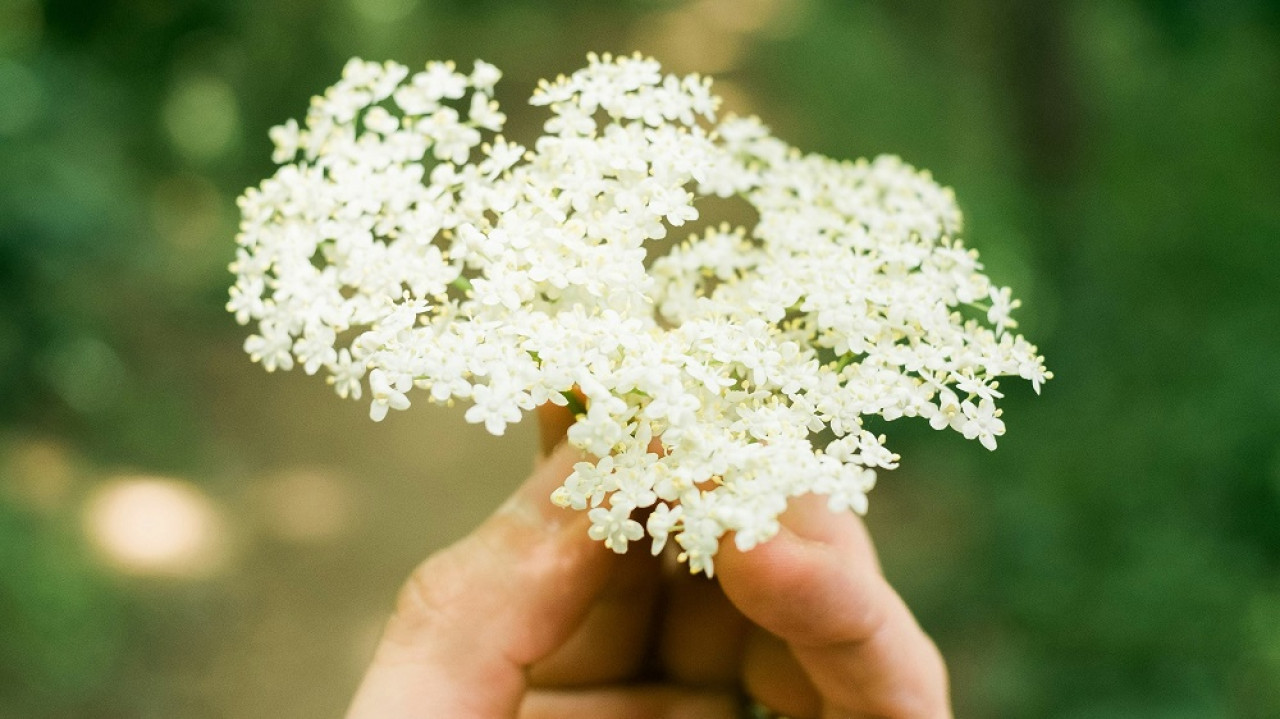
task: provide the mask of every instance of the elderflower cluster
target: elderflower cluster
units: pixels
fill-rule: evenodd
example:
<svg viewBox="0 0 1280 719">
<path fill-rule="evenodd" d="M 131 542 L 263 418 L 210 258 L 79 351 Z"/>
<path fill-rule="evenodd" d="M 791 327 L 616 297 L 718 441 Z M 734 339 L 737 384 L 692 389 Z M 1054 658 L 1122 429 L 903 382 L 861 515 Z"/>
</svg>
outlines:
<svg viewBox="0 0 1280 719">
<path fill-rule="evenodd" d="M 691 571 L 711 574 L 719 541 L 729 532 L 743 551 L 774 536 L 790 496 L 824 494 L 832 511 L 864 512 L 878 470 L 896 467 L 900 458 L 863 425 L 863 417 L 917 417 L 993 448 L 1003 432 L 997 377 L 1020 376 L 1037 388 L 1050 376 L 1034 346 L 1013 332 L 1015 299 L 983 274 L 977 255 L 957 238 L 962 220 L 951 191 L 893 156 L 848 163 L 802 153 L 775 138 L 756 118 L 719 118 L 709 78 L 666 76 L 651 58 L 592 56 L 584 69 L 539 85 L 530 102 L 549 110 L 543 133 L 528 148 L 500 135 L 505 119 L 491 93 L 501 72 L 479 60 L 467 74 L 451 63 L 432 63 L 416 74 L 400 64 L 349 61 L 339 82 L 314 100 L 304 120 L 272 129 L 278 172 L 244 195 L 229 309 L 242 324 L 257 323 L 244 349 L 269 371 L 301 366 L 307 374 L 323 373 L 341 397 L 368 398 L 374 421 L 420 400 L 469 403 L 465 418 L 497 434 L 543 402 L 569 406 L 579 415 L 567 439 L 600 461 L 579 463 L 550 500 L 590 514 L 590 535 L 619 553 L 647 534 L 655 554 L 674 541 Z M 698 200 L 738 197 L 755 211 L 750 226 L 713 225 L 700 216 Z M 700 219 L 700 227 L 660 257 L 653 243 Z"/>
</svg>

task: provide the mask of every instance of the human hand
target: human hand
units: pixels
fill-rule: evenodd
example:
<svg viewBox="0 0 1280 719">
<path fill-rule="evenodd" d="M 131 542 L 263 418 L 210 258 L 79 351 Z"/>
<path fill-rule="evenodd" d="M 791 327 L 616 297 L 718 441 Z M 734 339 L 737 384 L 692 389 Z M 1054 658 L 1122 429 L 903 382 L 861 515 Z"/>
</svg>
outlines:
<svg viewBox="0 0 1280 719">
<path fill-rule="evenodd" d="M 571 419 L 550 409 L 542 414 L 545 456 L 527 481 L 475 532 L 423 562 L 408 580 L 347 719 L 728 719 L 744 716 L 743 692 L 764 706 L 794 719 L 942 719 L 950 717 L 946 670 L 936 649 L 882 575 L 869 536 L 856 515 L 829 513 L 820 497 L 793 499 L 777 537 L 745 553 L 726 541 L 716 558 L 716 581 L 692 575 L 673 562 L 648 556 L 640 546 L 621 556 L 588 538 L 586 514 L 558 509 L 547 498 L 583 457 L 566 444 L 550 449 Z"/>
</svg>

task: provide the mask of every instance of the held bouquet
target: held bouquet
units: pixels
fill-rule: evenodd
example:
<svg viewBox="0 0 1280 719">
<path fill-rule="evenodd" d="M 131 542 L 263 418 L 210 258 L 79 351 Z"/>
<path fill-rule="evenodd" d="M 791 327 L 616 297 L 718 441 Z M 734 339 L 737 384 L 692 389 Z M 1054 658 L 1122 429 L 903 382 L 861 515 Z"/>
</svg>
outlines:
<svg viewBox="0 0 1280 719">
<path fill-rule="evenodd" d="M 709 78 L 665 75 L 651 58 L 592 56 L 586 68 L 539 85 L 530 102 L 550 110 L 541 135 L 527 148 L 500 135 L 506 117 L 491 96 L 500 70 L 478 60 L 467 74 L 451 63 L 431 63 L 416 75 L 402 65 L 351 60 L 339 82 L 313 101 L 305 119 L 272 129 L 278 172 L 239 198 L 242 215 L 229 309 L 241 323 L 257 323 L 244 349 L 266 368 L 323 373 L 342 398 L 369 398 L 372 419 L 409 407 L 412 398 L 469 403 L 465 417 L 496 434 L 543 402 L 567 405 L 578 415 L 567 439 L 600 461 L 580 463 L 549 501 L 590 513 L 591 535 L 619 553 L 647 533 L 655 554 L 671 539 L 692 571 L 712 574 L 718 542 L 728 532 L 744 551 L 774 535 L 789 496 L 824 494 L 832 511 L 864 511 L 878 469 L 894 469 L 900 458 L 862 424 L 864 416 L 919 417 L 937 429 L 951 428 L 993 450 L 1003 431 L 997 378 L 1012 374 L 1039 386 L 1050 377 L 1035 346 L 1013 332 L 1011 291 L 988 280 L 975 252 L 960 243 L 961 216 L 951 191 L 893 156 L 847 163 L 800 152 L 772 136 L 757 118 L 719 117 Z M 720 225 L 684 237 L 666 254 L 653 258 L 652 244 L 700 218 L 699 199 L 715 196 L 743 199 L 755 212 L 751 226 Z"/>
</svg>

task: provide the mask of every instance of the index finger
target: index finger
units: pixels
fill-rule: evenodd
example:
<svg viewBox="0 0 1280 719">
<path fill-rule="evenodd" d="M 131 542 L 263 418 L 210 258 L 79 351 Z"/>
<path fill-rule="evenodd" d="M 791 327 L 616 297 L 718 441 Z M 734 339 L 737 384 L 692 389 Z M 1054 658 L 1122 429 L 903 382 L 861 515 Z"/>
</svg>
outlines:
<svg viewBox="0 0 1280 719">
<path fill-rule="evenodd" d="M 583 456 L 564 444 L 540 462 L 528 480 L 475 532 L 422 563 L 404 587 L 396 610 L 348 714 L 348 719 L 411 719 L 514 716 L 527 686 L 526 668 L 554 651 L 578 626 L 608 578 L 617 557 L 588 537 L 586 516 L 555 508 L 547 497 Z"/>
<path fill-rule="evenodd" d="M 825 717 L 870 715 L 900 719 L 937 719 L 950 716 L 946 671 L 937 649 L 916 622 L 909 609 L 881 575 L 869 539 L 856 516 L 848 513 L 813 512 L 810 505 L 783 514 L 781 532 L 773 539 L 746 552 L 738 551 L 731 540 L 723 543 L 717 560 L 717 573 L 725 593 L 748 618 L 785 641 L 822 698 Z M 756 698 L 768 704 L 768 696 Z"/>
</svg>

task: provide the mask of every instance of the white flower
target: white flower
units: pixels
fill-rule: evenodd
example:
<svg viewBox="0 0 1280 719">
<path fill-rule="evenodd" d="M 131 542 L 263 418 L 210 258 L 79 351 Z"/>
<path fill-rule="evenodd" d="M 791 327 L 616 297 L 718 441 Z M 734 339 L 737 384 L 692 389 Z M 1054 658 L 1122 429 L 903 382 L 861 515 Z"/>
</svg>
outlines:
<svg viewBox="0 0 1280 719">
<path fill-rule="evenodd" d="M 336 338 L 334 330 L 330 327 L 325 325 L 314 325 L 309 327 L 304 336 L 295 341 L 293 347 L 293 353 L 303 364 L 305 373 L 312 376 L 323 366 L 332 366 L 338 355 L 337 351 L 333 347 Z"/>
<path fill-rule="evenodd" d="M 1011 294 L 1012 290 L 1007 287 L 998 287 L 992 286 L 989 293 L 989 297 L 991 304 L 987 314 L 988 321 L 995 325 L 997 333 L 1002 333 L 1005 328 L 1014 328 L 1018 325 L 1010 316 L 1012 310 L 1020 306 L 1020 301 L 1012 298 Z"/>
<path fill-rule="evenodd" d="M 500 69 L 489 63 L 479 60 L 477 60 L 474 64 L 472 73 L 470 77 L 470 83 L 473 88 L 484 93 L 489 93 L 502 75 Z"/>
<path fill-rule="evenodd" d="M 400 121 L 385 108 L 381 106 L 375 106 L 366 112 L 364 116 L 364 126 L 369 129 L 385 136 L 394 133 L 400 126 Z"/>
<path fill-rule="evenodd" d="M 334 386 L 338 395 L 342 398 L 360 399 L 362 394 L 362 386 L 360 381 L 364 374 L 364 367 L 352 360 L 350 352 L 346 347 L 338 351 L 331 368 L 332 373 L 328 378 L 329 383 Z"/>
<path fill-rule="evenodd" d="M 865 514 L 868 508 L 867 492 L 874 487 L 876 480 L 876 471 L 854 464 L 843 464 L 826 486 L 820 485 L 820 491 L 826 491 L 828 498 L 827 506 L 832 512 L 853 511 L 859 514 Z"/>
<path fill-rule="evenodd" d="M 490 99 L 485 95 L 477 93 L 472 96 L 468 116 L 469 120 L 477 126 L 490 131 L 497 132 L 501 131 L 506 119 L 506 115 L 499 111 L 499 106 L 497 102 Z"/>
<path fill-rule="evenodd" d="M 553 500 L 557 505 L 580 510 L 589 506 L 594 507 L 599 506 L 604 499 L 607 492 L 614 488 L 613 474 L 614 460 L 610 455 L 600 459 L 598 463 L 580 462 L 575 465 L 574 470 L 564 483 L 553 495 Z"/>
<path fill-rule="evenodd" d="M 456 65 L 452 62 L 428 62 L 426 68 L 426 72 L 415 75 L 412 81 L 414 86 L 419 88 L 429 97 L 437 100 L 442 99 L 457 99 L 463 97 L 468 85 L 468 79 L 456 71 Z"/>
<path fill-rule="evenodd" d="M 959 397 L 950 389 L 945 387 L 939 391 L 938 405 L 926 405 L 927 411 L 922 415 L 928 418 L 933 429 L 940 430 L 950 427 L 960 432 L 964 416 L 961 411 Z"/>
<path fill-rule="evenodd" d="M 644 528 L 629 516 L 633 508 L 622 502 L 607 509 L 600 507 L 590 510 L 588 516 L 592 523 L 589 532 L 590 538 L 603 542 L 605 546 L 620 554 L 626 551 L 628 542 L 639 540 L 644 534 Z"/>
<path fill-rule="evenodd" d="M 720 536 L 726 531 L 726 527 L 717 519 L 718 499 L 717 492 L 701 492 L 697 490 L 691 490 L 684 495 L 681 501 L 683 530 L 675 536 L 675 540 L 682 550 L 678 556 L 679 560 L 687 563 L 690 573 L 703 573 L 710 577 L 714 575 L 714 556 L 718 550 Z"/>
<path fill-rule="evenodd" d="M 225 308 L 234 314 L 237 322 L 242 325 L 247 324 L 252 318 L 261 318 L 267 309 L 262 299 L 262 295 L 265 290 L 265 283 L 262 277 L 254 275 L 242 275 L 235 285 L 230 289 L 230 299 Z"/>
<path fill-rule="evenodd" d="M 519 421 L 522 415 L 520 403 L 516 396 L 518 393 L 510 391 L 508 387 L 497 388 L 492 384 L 481 384 L 473 388 L 472 397 L 474 404 L 467 410 L 465 417 L 468 422 L 483 423 L 490 433 L 499 436 L 504 433 L 507 424 Z"/>
<path fill-rule="evenodd" d="M 418 123 L 418 130 L 431 138 L 434 143 L 433 152 L 437 158 L 459 164 L 465 163 L 472 148 L 480 144 L 482 136 L 477 130 L 460 122 L 458 112 L 451 107 L 443 107 L 431 114 L 429 118 Z"/>
<path fill-rule="evenodd" d="M 282 125 L 271 128 L 269 136 L 275 147 L 272 157 L 272 161 L 278 164 L 292 161 L 299 150 L 302 138 L 297 121 L 290 119 Z"/>
<path fill-rule="evenodd" d="M 293 367 L 295 357 L 291 354 L 292 338 L 284 329 L 275 323 L 264 322 L 260 324 L 261 335 L 252 335 L 245 340 L 244 347 L 245 351 L 250 355 L 251 360 L 262 363 L 265 369 L 270 373 L 276 369 L 289 370 Z"/>
<path fill-rule="evenodd" d="M 380 421 L 385 418 L 389 409 L 404 410 L 410 406 L 410 402 L 405 394 L 412 385 L 411 379 L 402 376 L 393 383 L 384 370 L 376 369 L 369 374 L 370 389 L 373 399 L 370 409 L 370 416 L 375 421 Z"/>
<path fill-rule="evenodd" d="M 1005 431 L 1005 425 L 999 418 L 1002 413 L 990 399 L 983 399 L 976 405 L 968 401 L 961 402 L 961 407 L 964 417 L 960 429 L 963 435 L 968 439 L 978 438 L 982 445 L 989 450 L 995 450 L 997 445 L 995 437 L 1003 435 Z"/>
<path fill-rule="evenodd" d="M 650 515 L 646 523 L 647 532 L 652 539 L 651 551 L 653 555 L 658 556 L 665 546 L 670 533 L 680 524 L 683 512 L 682 506 L 673 506 L 663 503 L 658 505 Z"/>
<path fill-rule="evenodd" d="M 1012 331 L 1016 298 L 985 276 L 977 253 L 959 240 L 962 220 L 952 192 L 894 156 L 846 163 L 801 153 L 770 134 L 757 118 L 720 118 L 709 78 L 665 76 L 652 58 L 590 55 L 587 67 L 538 86 L 530 103 L 548 108 L 544 134 L 525 148 L 498 135 L 507 117 L 492 97 L 499 69 L 478 60 L 468 75 L 437 61 L 416 74 L 398 63 L 348 62 L 339 81 L 314 100 L 303 121 L 290 120 L 270 131 L 278 172 L 240 197 L 241 220 L 228 309 L 241 324 L 257 323 L 244 348 L 264 368 L 322 373 L 339 396 L 367 400 L 374 421 L 410 406 L 411 391 L 438 403 L 469 401 L 464 417 L 499 435 L 541 402 L 573 406 L 579 419 L 567 432 L 571 444 L 602 459 L 578 464 L 551 501 L 589 514 L 591 536 L 620 552 L 647 532 L 657 553 L 671 540 L 692 572 L 714 573 L 714 556 L 727 533 L 744 551 L 774 536 L 790 496 L 822 494 L 832 510 L 863 512 L 877 469 L 893 469 L 901 460 L 863 419 L 920 418 L 993 448 L 1006 429 L 997 406 L 1001 377 L 1020 376 L 1038 390 L 1051 376 L 1035 346 Z M 736 197 L 754 209 L 755 223 L 680 234 L 708 208 L 707 196 Z M 650 241 L 674 234 L 675 249 L 655 259 Z M 644 527 L 630 514 L 648 511 Z"/>
<path fill-rule="evenodd" d="M 960 390 L 983 399 L 992 400 L 1003 397 L 1002 393 L 996 391 L 994 382 L 986 378 L 975 377 L 970 373 L 959 373 L 954 376 L 954 386 Z"/>
</svg>

